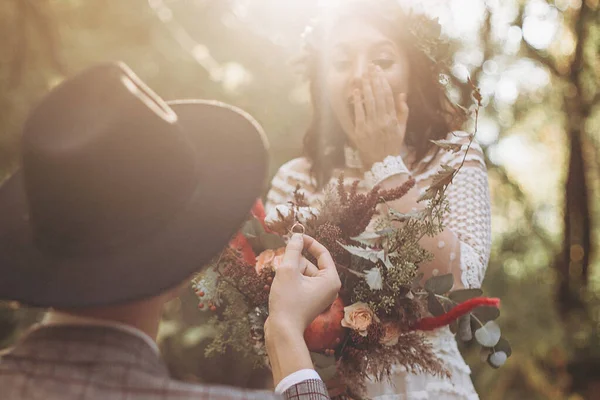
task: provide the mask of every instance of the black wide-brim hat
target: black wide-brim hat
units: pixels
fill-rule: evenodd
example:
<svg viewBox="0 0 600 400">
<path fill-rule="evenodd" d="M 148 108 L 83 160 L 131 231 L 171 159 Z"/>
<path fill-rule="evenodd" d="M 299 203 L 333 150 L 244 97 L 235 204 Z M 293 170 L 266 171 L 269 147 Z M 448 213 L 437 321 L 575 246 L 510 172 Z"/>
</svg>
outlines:
<svg viewBox="0 0 600 400">
<path fill-rule="evenodd" d="M 253 203 L 263 190 L 266 180 L 268 161 L 266 140 L 261 128 L 249 115 L 238 109 L 216 101 L 186 100 L 165 103 L 121 63 L 107 63 L 86 70 L 52 90 L 31 113 L 25 125 L 21 145 L 22 167 L 0 186 L 0 299 L 18 301 L 32 306 L 66 308 L 91 307 L 123 303 L 156 295 L 179 284 L 199 270 L 223 249 L 248 215 Z"/>
</svg>

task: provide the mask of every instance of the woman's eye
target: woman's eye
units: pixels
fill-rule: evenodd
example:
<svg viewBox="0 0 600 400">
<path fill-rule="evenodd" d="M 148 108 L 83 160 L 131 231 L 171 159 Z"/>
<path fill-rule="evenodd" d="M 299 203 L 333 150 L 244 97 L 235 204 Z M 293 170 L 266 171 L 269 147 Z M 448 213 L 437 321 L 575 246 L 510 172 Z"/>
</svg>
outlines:
<svg viewBox="0 0 600 400">
<path fill-rule="evenodd" d="M 377 66 L 378 66 L 383 69 L 387 69 L 391 67 L 394 63 L 394 61 L 390 59 L 377 59 L 372 62 Z"/>
</svg>

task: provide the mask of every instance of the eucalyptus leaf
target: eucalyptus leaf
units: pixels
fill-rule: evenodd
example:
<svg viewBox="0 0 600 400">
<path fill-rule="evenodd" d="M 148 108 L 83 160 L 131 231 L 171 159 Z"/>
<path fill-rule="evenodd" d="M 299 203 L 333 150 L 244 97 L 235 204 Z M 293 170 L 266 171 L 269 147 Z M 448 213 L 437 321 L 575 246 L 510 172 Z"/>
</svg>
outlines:
<svg viewBox="0 0 600 400">
<path fill-rule="evenodd" d="M 430 293 L 428 297 L 428 310 L 432 315 L 437 317 L 438 316 L 445 314 L 445 310 L 443 306 L 437 298 L 434 293 Z"/>
<path fill-rule="evenodd" d="M 476 288 L 474 289 L 464 289 L 452 291 L 448 296 L 450 299 L 458 303 L 461 303 L 470 299 L 475 298 L 480 296 L 484 293 L 481 289 Z"/>
<path fill-rule="evenodd" d="M 488 359 L 488 363 L 493 367 L 495 368 L 499 368 L 504 365 L 508 357 L 506 353 L 503 351 L 498 351 L 491 354 Z"/>
<path fill-rule="evenodd" d="M 425 289 L 439 295 L 445 294 L 451 290 L 453 286 L 454 278 L 452 274 L 447 274 L 445 275 L 435 276 L 428 279 L 425 284 Z"/>
<path fill-rule="evenodd" d="M 270 249 L 275 250 L 286 246 L 285 242 L 281 236 L 274 234 L 269 234 L 265 233 L 260 236 L 260 241 L 262 245 L 265 249 Z"/>
<path fill-rule="evenodd" d="M 501 336 L 501 332 L 500 328 L 497 323 L 493 321 L 489 321 L 482 327 L 481 327 L 475 331 L 475 337 L 480 345 L 487 347 L 494 347 L 499 341 Z"/>
<path fill-rule="evenodd" d="M 472 313 L 480 322 L 484 324 L 489 321 L 492 321 L 498 318 L 500 314 L 500 310 L 496 307 L 484 306 L 480 306 L 473 310 Z"/>
</svg>

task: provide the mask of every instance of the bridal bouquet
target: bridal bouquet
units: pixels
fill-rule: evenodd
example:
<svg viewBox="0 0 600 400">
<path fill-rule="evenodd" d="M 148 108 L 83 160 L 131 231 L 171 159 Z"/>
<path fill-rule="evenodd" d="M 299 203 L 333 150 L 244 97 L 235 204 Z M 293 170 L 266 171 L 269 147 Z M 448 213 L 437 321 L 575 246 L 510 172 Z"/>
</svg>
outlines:
<svg viewBox="0 0 600 400">
<path fill-rule="evenodd" d="M 397 188 L 386 190 L 376 187 L 366 193 L 358 193 L 358 181 L 348 188 L 340 177 L 337 184 L 329 187 L 318 207 L 310 207 L 299 186 L 290 203 L 277 206 L 266 216 L 262 203 L 257 202 L 249 219 L 227 249 L 221 253 L 208 270 L 194 280 L 194 288 L 200 300 L 199 308 L 216 312 L 211 322 L 218 329 L 214 339 L 207 349 L 207 355 L 222 352 L 231 347 L 256 359 L 259 364 L 265 362 L 263 326 L 268 314 L 268 298 L 271 283 L 282 260 L 286 242 L 293 232 L 301 232 L 313 237 L 327 247 L 335 262 L 342 281 L 342 289 L 334 303 L 311 323 L 304 336 L 316 366 L 324 379 L 335 377 L 347 387 L 346 397 L 360 397 L 364 390 L 364 383 L 370 376 L 380 381 L 390 375 L 392 366 L 401 365 L 411 372 L 448 376 L 449 372 L 424 339 L 423 332 L 447 326 L 463 341 L 477 340 L 487 361 L 494 368 L 500 367 L 511 354 L 510 344 L 501 336 L 500 328 L 494 320 L 499 316 L 499 299 L 483 297 L 480 289 L 453 290 L 453 275 L 434 276 L 424 282 L 419 267 L 433 256 L 420 246 L 420 241 L 425 235 L 434 236 L 443 230 L 444 215 L 448 210 L 445 191 L 458 170 L 444 165 L 420 200 L 426 204 L 422 210 L 406 214 L 395 211 L 386 204 L 403 197 L 416 183 L 411 179 Z M 446 151 L 459 151 L 461 146 L 445 141 L 436 141 Z"/>
</svg>

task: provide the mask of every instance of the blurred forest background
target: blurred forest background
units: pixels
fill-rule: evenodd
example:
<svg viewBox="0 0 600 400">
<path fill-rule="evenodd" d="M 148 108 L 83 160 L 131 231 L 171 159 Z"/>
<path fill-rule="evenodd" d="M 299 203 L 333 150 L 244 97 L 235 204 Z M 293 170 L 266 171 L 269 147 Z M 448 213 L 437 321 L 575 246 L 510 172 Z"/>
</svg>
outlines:
<svg viewBox="0 0 600 400">
<path fill-rule="evenodd" d="M 503 298 L 501 325 L 513 348 L 513 355 L 502 369 L 492 370 L 467 346 L 464 350 L 482 399 L 600 399 L 600 262 L 597 245 L 600 232 L 600 33 L 600 0 L 436 0 L 416 1 L 399 0 L 440 20 L 444 32 L 458 44 L 448 87 L 455 99 L 469 102 L 470 91 L 457 89 L 468 75 L 480 86 L 485 104 L 477 138 L 486 150 L 493 201 L 493 252 L 484 286 L 487 294 Z M 302 136 L 309 122 L 308 91 L 293 61 L 301 52 L 301 33 L 323 0 L 145 0 L 109 1 L 61 0 L 1 0 L 0 9 L 0 181 L 18 166 L 18 135 L 27 112 L 43 94 L 67 76 L 95 62 L 122 59 L 164 98 L 213 98 L 233 103 L 254 115 L 264 127 L 271 141 L 272 173 L 282 163 L 300 154 Z M 169 304 L 160 333 L 160 344 L 174 376 L 181 379 L 260 387 L 264 371 L 255 371 L 234 353 L 215 359 L 204 359 L 203 348 L 212 332 L 191 291 Z M 40 318 L 41 313 L 8 302 L 0 305 L 0 348 L 10 345 L 21 332 Z"/>
</svg>

